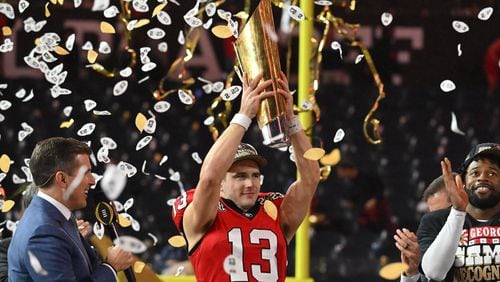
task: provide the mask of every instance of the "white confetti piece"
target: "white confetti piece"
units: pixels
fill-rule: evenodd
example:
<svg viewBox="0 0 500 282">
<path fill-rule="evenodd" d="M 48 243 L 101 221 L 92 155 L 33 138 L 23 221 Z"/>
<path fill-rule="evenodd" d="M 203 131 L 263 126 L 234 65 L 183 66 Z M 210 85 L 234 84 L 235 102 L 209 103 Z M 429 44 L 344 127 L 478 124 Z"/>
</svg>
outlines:
<svg viewBox="0 0 500 282">
<path fill-rule="evenodd" d="M 393 20 L 393 15 L 391 13 L 385 12 L 383 13 L 382 13 L 381 17 L 381 21 L 383 26 L 387 26 L 391 24 Z"/>
<path fill-rule="evenodd" d="M 151 77 L 147 76 L 143 78 L 138 81 L 137 83 L 140 84 L 146 81 Z"/>
<path fill-rule="evenodd" d="M 324 0 L 317 0 L 314 2 L 316 5 L 325 6 L 329 6 L 333 4 L 332 1 Z"/>
<path fill-rule="evenodd" d="M 136 238 L 131 236 L 120 236 L 120 237 L 114 240 L 113 243 L 121 248 L 125 251 L 132 252 L 130 253 L 138 254 L 142 253 L 147 250 L 147 247 L 143 242 Z"/>
<path fill-rule="evenodd" d="M 312 108 L 312 104 L 309 100 L 305 99 L 304 99 L 301 104 L 301 108 L 306 111 L 310 110 Z"/>
<path fill-rule="evenodd" d="M 159 51 L 164 53 L 168 51 L 168 43 L 166 42 L 160 42 L 158 45 L 158 49 Z"/>
<path fill-rule="evenodd" d="M 33 182 L 33 178 L 30 170 L 29 167 L 26 166 L 22 166 L 21 169 L 26 176 L 27 183 L 28 182 Z"/>
<path fill-rule="evenodd" d="M 131 221 L 131 226 L 134 231 L 139 232 L 140 230 L 140 224 L 137 220 L 133 219 Z"/>
<path fill-rule="evenodd" d="M 110 163 L 109 153 L 109 149 L 106 147 L 104 146 L 100 148 L 97 153 L 97 159 L 99 162 L 106 163 Z"/>
<path fill-rule="evenodd" d="M 481 9 L 477 16 L 479 20 L 486 21 L 490 18 L 493 12 L 493 8 L 491 7 L 486 7 L 482 9 Z"/>
<path fill-rule="evenodd" d="M 159 28 L 152 28 L 147 31 L 148 38 L 149 37 L 154 40 L 158 40 L 163 38 L 166 34 L 165 31 Z"/>
<path fill-rule="evenodd" d="M 364 55 L 362 54 L 360 54 L 356 56 L 355 60 L 355 64 L 358 64 L 364 57 Z"/>
<path fill-rule="evenodd" d="M 193 154 L 191 155 L 194 161 L 198 164 L 202 164 L 202 160 L 197 152 L 193 152 L 195 153 L 191 153 Z"/>
<path fill-rule="evenodd" d="M 106 110 L 98 111 L 100 110 L 95 110 L 94 109 L 93 114 L 100 116 L 107 116 L 111 115 L 111 112 L 110 112 Z"/>
<path fill-rule="evenodd" d="M 23 102 L 27 102 L 31 100 L 34 96 L 33 90 L 30 90 L 30 93 L 21 101 Z"/>
<path fill-rule="evenodd" d="M 26 94 L 26 90 L 23 88 L 22 88 L 16 92 L 15 95 L 16 97 L 20 99 L 24 98 Z"/>
<path fill-rule="evenodd" d="M 213 116 L 210 116 L 206 118 L 203 123 L 204 125 L 208 126 L 214 123 L 215 119 Z"/>
<path fill-rule="evenodd" d="M 134 0 L 132 1 L 133 5 L 133 8 L 138 12 L 145 13 L 149 11 L 149 6 L 147 4 L 147 0 Z"/>
<path fill-rule="evenodd" d="M 91 134 L 92 134 L 96 127 L 97 126 L 93 123 L 86 123 L 77 131 L 77 135 L 80 136 L 87 136 Z"/>
<path fill-rule="evenodd" d="M 154 107 L 153 107 L 155 111 L 159 113 L 163 113 L 169 110 L 171 105 L 166 101 L 157 101 L 159 102 L 155 103 Z"/>
<path fill-rule="evenodd" d="M 458 56 L 461 56 L 462 55 L 461 44 L 459 44 L 461 43 L 457 44 L 457 50 Z"/>
<path fill-rule="evenodd" d="M 213 83 L 212 88 L 213 92 L 219 93 L 220 92 L 224 89 L 224 83 L 220 81 Z"/>
<path fill-rule="evenodd" d="M 77 8 L 82 4 L 82 0 L 74 0 L 74 7 Z"/>
<path fill-rule="evenodd" d="M 331 44 L 331 48 L 334 50 L 338 50 L 339 52 L 340 57 L 343 61 L 342 51 L 342 48 L 339 42 L 337 41 L 333 41 Z"/>
<path fill-rule="evenodd" d="M 40 262 L 36 256 L 30 251 L 28 250 L 27 252 L 28 254 L 30 265 L 37 274 L 43 276 L 47 276 L 48 274 L 48 273 L 42 266 Z"/>
<path fill-rule="evenodd" d="M 187 92 L 182 89 L 179 89 L 178 92 L 178 96 L 180 100 L 183 104 L 190 105 L 194 102 L 191 96 Z"/>
<path fill-rule="evenodd" d="M 72 94 L 72 91 L 68 89 L 62 88 L 58 85 L 54 85 L 50 90 L 51 91 L 51 95 L 54 99 L 62 95 L 68 95 Z"/>
<path fill-rule="evenodd" d="M 173 172 L 169 178 L 172 181 L 176 182 L 180 181 L 180 173 L 178 172 Z"/>
<path fill-rule="evenodd" d="M 216 4 L 212 2 L 208 4 L 205 7 L 205 11 L 208 17 L 212 17 L 215 13 L 217 9 Z"/>
<path fill-rule="evenodd" d="M 21 184 L 26 183 L 26 179 L 24 179 L 20 177 L 16 174 L 14 173 L 12 177 L 12 182 L 15 184 Z"/>
<path fill-rule="evenodd" d="M 210 18 L 203 24 L 203 28 L 207 30 L 211 28 L 209 27 L 211 27 L 213 23 L 213 19 L 211 18 Z"/>
<path fill-rule="evenodd" d="M 152 62 L 149 62 L 145 64 L 141 67 L 142 72 L 143 71 L 144 72 L 148 72 L 155 68 L 156 68 L 156 64 Z"/>
<path fill-rule="evenodd" d="M 456 87 L 453 81 L 449 80 L 443 80 L 440 85 L 441 90 L 444 92 L 448 92 L 452 91 L 456 89 Z"/>
<path fill-rule="evenodd" d="M 289 5 L 287 11 L 290 15 L 290 17 L 297 21 L 301 21 L 305 19 L 305 16 L 303 12 L 300 8 L 300 7 L 293 5 Z"/>
<path fill-rule="evenodd" d="M 181 29 L 181 32 L 180 30 L 177 38 L 177 42 L 181 45 L 184 45 L 185 43 L 185 39 L 183 31 Z"/>
<path fill-rule="evenodd" d="M 6 100 L 1 100 L 0 103 L 0 110 L 4 111 L 8 109 L 12 106 L 12 103 L 10 101 Z"/>
<path fill-rule="evenodd" d="M 128 210 L 129 209 L 133 206 L 134 202 L 134 199 L 132 198 L 130 198 L 124 203 L 123 208 L 126 213 Z"/>
<path fill-rule="evenodd" d="M 342 141 L 345 135 L 345 133 L 343 129 L 338 129 L 335 134 L 334 139 L 334 143 L 338 143 L 338 142 Z"/>
<path fill-rule="evenodd" d="M 226 273 L 230 275 L 239 273 L 239 266 L 242 265 L 242 261 L 237 257 L 234 255 L 228 255 L 224 260 L 223 264 L 223 268 Z"/>
<path fill-rule="evenodd" d="M 157 124 L 156 121 L 157 120 L 153 117 L 148 119 L 145 126 L 143 130 L 147 133 L 149 134 L 153 134 L 155 132 Z"/>
<path fill-rule="evenodd" d="M 22 121 L 21 126 L 23 129 L 24 130 L 28 133 L 33 133 L 34 131 L 33 127 L 31 127 L 28 123 L 24 122 L 23 123 Z"/>
<path fill-rule="evenodd" d="M 113 18 L 120 13 L 117 7 L 113 5 L 111 6 L 104 10 L 103 14 L 105 18 Z"/>
<path fill-rule="evenodd" d="M 231 101 L 237 98 L 241 92 L 242 91 L 242 87 L 237 85 L 234 85 L 229 88 L 225 89 L 220 95 L 223 101 Z"/>
<path fill-rule="evenodd" d="M 194 17 L 190 17 L 188 18 L 184 18 L 185 21 L 190 27 L 195 28 L 200 26 L 204 23 L 203 22 L 201 19 Z"/>
<path fill-rule="evenodd" d="M 132 73 L 132 69 L 129 67 L 127 67 L 121 70 L 120 70 L 119 74 L 121 74 L 119 75 L 125 78 L 129 77 Z"/>
<path fill-rule="evenodd" d="M 102 190 L 108 199 L 112 201 L 116 200 L 121 194 L 126 185 L 127 181 L 127 175 L 125 171 L 121 169 L 116 165 L 110 163 L 106 168 L 105 173 L 104 171 L 103 177 L 100 183 Z"/>
<path fill-rule="evenodd" d="M 104 54 L 109 54 L 111 53 L 111 49 L 108 43 L 104 41 L 101 41 L 99 44 L 98 52 Z"/>
<path fill-rule="evenodd" d="M 451 131 L 458 134 L 463 135 L 465 135 L 465 133 L 458 128 L 458 124 L 456 116 L 454 112 L 452 112 L 451 115 Z"/>
<path fill-rule="evenodd" d="M 3 122 L 5 120 L 5 116 L 4 115 L 0 113 L 0 122 Z"/>
<path fill-rule="evenodd" d="M 91 9 L 91 11 L 102 11 L 109 7 L 110 1 L 108 0 L 95 0 Z"/>
<path fill-rule="evenodd" d="M 63 200 L 66 201 L 70 198 L 71 195 L 77 187 L 81 184 L 83 179 L 84 179 L 87 169 L 85 166 L 81 166 L 78 171 L 76 175 L 71 182 L 64 193 L 63 194 Z"/>
<path fill-rule="evenodd" d="M 87 41 L 82 45 L 81 49 L 85 51 L 93 50 L 93 46 L 92 42 L 88 41 Z"/>
<path fill-rule="evenodd" d="M 153 233 L 148 233 L 148 237 L 149 236 L 152 238 L 153 242 L 153 246 L 154 246 L 156 245 L 158 241 L 157 237 L 152 234 Z"/>
<path fill-rule="evenodd" d="M 12 19 L 14 19 L 15 18 L 14 9 L 11 4 L 7 3 L 0 3 L 0 13 L 4 14 L 7 18 Z"/>
<path fill-rule="evenodd" d="M 182 264 L 181 266 L 179 266 L 175 274 L 175 276 L 180 276 L 183 272 L 185 268 Z"/>
<path fill-rule="evenodd" d="M 162 11 L 158 13 L 157 18 L 160 23 L 164 25 L 171 25 L 172 23 L 172 22 L 171 18 L 167 12 L 163 11 Z"/>
<path fill-rule="evenodd" d="M 100 241 L 104 236 L 104 226 L 99 222 L 95 222 L 93 228 L 93 232 L 97 237 Z"/>
<path fill-rule="evenodd" d="M 138 141 L 138 142 L 136 146 L 136 151 L 138 151 L 145 147 L 146 146 L 151 142 L 152 138 L 152 136 L 146 136 L 144 137 Z"/>
<path fill-rule="evenodd" d="M 122 212 L 124 209 L 123 204 L 120 202 L 115 200 L 114 202 L 113 200 L 113 204 L 117 212 Z"/>
<path fill-rule="evenodd" d="M 97 103 L 93 100 L 89 99 L 86 99 L 85 101 L 84 99 L 84 103 L 86 111 L 88 112 L 94 109 L 97 105 Z"/>
<path fill-rule="evenodd" d="M 452 22 L 452 26 L 455 31 L 459 33 L 464 33 L 469 31 L 469 27 L 466 23 L 461 21 L 456 20 Z"/>
<path fill-rule="evenodd" d="M 21 0 L 20 2 L 19 0 L 18 9 L 20 13 L 22 13 L 28 8 L 30 4 L 29 2 L 25 0 Z"/>
<path fill-rule="evenodd" d="M 114 85 L 113 90 L 113 95 L 115 96 L 119 96 L 123 94 L 124 94 L 128 87 L 128 81 L 126 80 L 121 80 Z"/>
<path fill-rule="evenodd" d="M 67 117 L 69 117 L 71 114 L 73 107 L 71 106 L 66 106 L 63 110 L 63 114 Z"/>
<path fill-rule="evenodd" d="M 173 206 L 175 204 L 176 198 L 172 198 L 172 199 L 167 200 L 167 205 L 169 206 Z"/>
<path fill-rule="evenodd" d="M 164 155 L 160 161 L 159 164 L 161 166 L 168 160 L 168 156 L 166 155 Z"/>
<path fill-rule="evenodd" d="M 109 150 L 113 150 L 117 148 L 117 144 L 112 138 L 108 137 L 102 137 L 100 140 L 101 145 L 109 149 Z"/>
</svg>

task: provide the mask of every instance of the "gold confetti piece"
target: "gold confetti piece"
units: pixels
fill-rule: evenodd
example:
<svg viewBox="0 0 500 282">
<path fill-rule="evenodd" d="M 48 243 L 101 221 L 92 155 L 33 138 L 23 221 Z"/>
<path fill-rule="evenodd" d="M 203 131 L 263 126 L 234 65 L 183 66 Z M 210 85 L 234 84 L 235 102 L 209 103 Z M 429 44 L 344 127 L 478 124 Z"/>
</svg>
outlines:
<svg viewBox="0 0 500 282">
<path fill-rule="evenodd" d="M 180 247 L 184 247 L 186 245 L 186 241 L 184 237 L 180 235 L 174 235 L 168 239 L 168 242 L 171 246 L 179 248 Z"/>
<path fill-rule="evenodd" d="M 5 26 L 3 27 L 2 28 L 2 34 L 5 36 L 10 36 L 12 33 L 12 31 L 10 27 L 6 26 Z"/>
<path fill-rule="evenodd" d="M 246 20 L 247 19 L 249 15 L 245 11 L 242 11 L 238 12 L 238 13 L 234 15 L 234 17 L 239 18 L 243 20 Z"/>
<path fill-rule="evenodd" d="M 2 212 L 5 213 L 9 212 L 15 204 L 16 203 L 12 200 L 8 200 L 6 201 L 5 201 L 2 207 Z"/>
<path fill-rule="evenodd" d="M 131 221 L 122 215 L 120 214 L 118 214 L 118 222 L 120 226 L 125 228 L 130 226 L 131 225 Z"/>
<path fill-rule="evenodd" d="M 136 261 L 134 264 L 133 268 L 135 273 L 141 273 L 143 270 L 145 266 L 145 263 L 141 261 Z"/>
<path fill-rule="evenodd" d="M 135 124 L 138 130 L 142 133 L 147 123 L 147 119 L 142 113 L 138 113 L 135 120 Z"/>
<path fill-rule="evenodd" d="M 72 117 L 69 121 L 65 121 L 61 123 L 59 127 L 62 128 L 68 128 L 72 126 L 74 122 L 74 120 Z"/>
<path fill-rule="evenodd" d="M 321 165 L 334 166 L 340 162 L 341 158 L 341 153 L 339 149 L 337 148 L 333 150 L 329 153 L 330 154 L 324 155 L 320 160 Z"/>
<path fill-rule="evenodd" d="M 40 45 L 41 41 L 41 39 L 40 38 L 36 38 L 34 42 L 36 46 Z"/>
<path fill-rule="evenodd" d="M 50 4 L 51 2 L 54 6 L 55 5 L 57 4 L 57 0 L 50 0 Z M 47 2 L 47 4 L 48 4 L 48 3 Z"/>
<path fill-rule="evenodd" d="M 103 20 L 100 24 L 100 29 L 102 33 L 106 33 L 113 34 L 116 32 L 114 27 L 109 23 L 104 21 Z"/>
<path fill-rule="evenodd" d="M 47 2 L 45 6 L 45 17 L 47 18 L 51 16 L 51 14 L 48 8 L 49 3 Z"/>
<path fill-rule="evenodd" d="M 303 157 L 310 160 L 316 161 L 322 158 L 325 154 L 325 150 L 321 148 L 311 148 L 304 153 Z"/>
<path fill-rule="evenodd" d="M 64 3 L 64 0 L 58 0 L 58 4 L 61 5 L 65 4 Z"/>
<path fill-rule="evenodd" d="M 54 52 L 55 50 L 56 54 L 61 55 L 68 55 L 69 53 L 65 48 L 58 46 L 56 46 Z"/>
<path fill-rule="evenodd" d="M 91 64 L 95 63 L 96 59 L 97 59 L 98 53 L 92 49 L 90 49 L 87 54 L 87 59 Z"/>
<path fill-rule="evenodd" d="M 274 203 L 268 200 L 267 199 L 264 203 L 264 211 L 274 220 L 276 220 L 277 216 L 277 209 Z"/>
<path fill-rule="evenodd" d="M 230 28 L 226 25 L 218 25 L 212 28 L 212 33 L 219 38 L 224 39 L 228 38 L 232 36 L 232 32 Z"/>
<path fill-rule="evenodd" d="M 146 25 L 150 23 L 150 20 L 148 19 L 142 19 L 140 20 L 134 24 L 134 29 L 139 28 Z"/>
<path fill-rule="evenodd" d="M 325 181 L 329 176 L 331 172 L 331 166 L 324 166 L 320 168 L 320 179 L 321 181 Z"/>
<path fill-rule="evenodd" d="M 5 154 L 3 154 L 0 158 L 0 170 L 5 173 L 9 173 L 8 172 L 10 168 L 10 161 L 11 161 L 9 156 Z"/>
<path fill-rule="evenodd" d="M 392 263 L 384 265 L 379 271 L 379 276 L 385 279 L 390 280 L 398 279 L 400 277 L 401 273 L 407 270 L 409 266 L 405 264 L 400 262 L 395 262 L 397 263 Z"/>
<path fill-rule="evenodd" d="M 162 4 L 161 4 L 155 7 L 155 8 L 152 14 L 152 17 L 154 17 L 163 10 L 163 9 L 167 4 L 168 3 L 164 3 Z"/>
</svg>

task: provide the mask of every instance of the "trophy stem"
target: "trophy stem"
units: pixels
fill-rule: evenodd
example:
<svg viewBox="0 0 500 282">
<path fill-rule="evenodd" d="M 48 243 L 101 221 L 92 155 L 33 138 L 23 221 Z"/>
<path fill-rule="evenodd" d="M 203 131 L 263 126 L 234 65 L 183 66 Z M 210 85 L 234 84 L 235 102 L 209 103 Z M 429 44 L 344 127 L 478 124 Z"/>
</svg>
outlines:
<svg viewBox="0 0 500 282">
<path fill-rule="evenodd" d="M 280 148 L 285 147 L 289 145 L 289 141 L 286 123 L 286 119 L 284 115 L 280 115 L 266 124 L 261 127 L 261 131 L 263 136 L 263 144 L 272 148 Z"/>
</svg>

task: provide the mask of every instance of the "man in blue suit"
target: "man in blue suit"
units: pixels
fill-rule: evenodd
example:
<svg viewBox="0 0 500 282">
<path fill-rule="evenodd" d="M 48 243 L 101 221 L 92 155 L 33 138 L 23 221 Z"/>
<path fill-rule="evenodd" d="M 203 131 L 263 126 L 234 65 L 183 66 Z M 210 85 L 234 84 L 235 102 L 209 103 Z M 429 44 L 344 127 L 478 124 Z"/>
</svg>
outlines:
<svg viewBox="0 0 500 282">
<path fill-rule="evenodd" d="M 30 164 L 34 184 L 39 187 L 39 191 L 25 212 L 12 239 L 8 252 L 8 281 L 100 281 L 105 282 L 116 281 L 116 272 L 127 268 L 133 263 L 133 256 L 116 246 L 108 248 L 108 255 L 105 262 L 101 262 L 89 245 L 79 234 L 72 211 L 86 207 L 87 194 L 90 187 L 96 183 L 91 171 L 89 156 L 91 152 L 89 147 L 84 143 L 71 138 L 54 137 L 39 142 L 32 153 Z"/>
</svg>

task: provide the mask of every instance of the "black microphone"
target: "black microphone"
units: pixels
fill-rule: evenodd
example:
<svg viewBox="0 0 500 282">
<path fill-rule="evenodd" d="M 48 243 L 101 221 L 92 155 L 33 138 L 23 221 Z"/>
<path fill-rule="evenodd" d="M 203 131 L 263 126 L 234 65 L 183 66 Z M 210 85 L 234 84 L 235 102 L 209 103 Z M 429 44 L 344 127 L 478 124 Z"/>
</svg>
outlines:
<svg viewBox="0 0 500 282">
<path fill-rule="evenodd" d="M 99 202 L 96 207 L 95 215 L 97 220 L 102 224 L 108 228 L 109 234 L 113 242 L 115 239 L 119 238 L 119 235 L 113 221 L 114 221 L 116 213 L 114 208 L 109 204 L 105 202 Z M 130 266 L 129 268 L 125 269 L 124 272 L 128 282 L 136 282 L 135 274 Z"/>
</svg>

